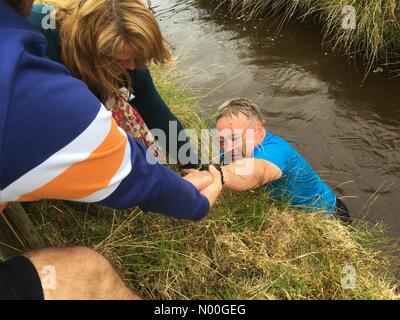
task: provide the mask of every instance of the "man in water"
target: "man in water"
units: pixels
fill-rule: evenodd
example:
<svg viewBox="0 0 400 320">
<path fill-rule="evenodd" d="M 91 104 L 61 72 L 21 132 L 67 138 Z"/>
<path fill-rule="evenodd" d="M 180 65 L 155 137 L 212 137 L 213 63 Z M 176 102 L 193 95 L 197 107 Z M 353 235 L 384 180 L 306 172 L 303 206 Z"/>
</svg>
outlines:
<svg viewBox="0 0 400 320">
<path fill-rule="evenodd" d="M 306 160 L 285 140 L 272 134 L 265 129 L 265 122 L 257 105 L 248 99 L 244 98 L 236 98 L 226 102 L 220 106 L 216 120 L 216 126 L 224 156 L 225 162 L 231 163 L 222 167 L 225 188 L 237 191 L 243 191 L 263 187 L 270 192 L 272 198 L 289 202 L 294 208 L 309 212 L 323 212 L 331 216 L 335 216 L 346 222 L 351 221 L 348 210 L 342 201 L 338 199 L 335 193 L 317 174 Z"/>
</svg>

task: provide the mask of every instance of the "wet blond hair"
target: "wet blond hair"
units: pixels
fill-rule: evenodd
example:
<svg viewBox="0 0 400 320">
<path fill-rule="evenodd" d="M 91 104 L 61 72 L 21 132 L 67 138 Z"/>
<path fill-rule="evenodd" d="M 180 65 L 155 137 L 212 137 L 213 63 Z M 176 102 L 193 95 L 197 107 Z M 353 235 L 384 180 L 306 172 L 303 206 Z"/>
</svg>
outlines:
<svg viewBox="0 0 400 320">
<path fill-rule="evenodd" d="M 238 97 L 232 99 L 225 102 L 218 108 L 218 112 L 216 117 L 216 121 L 222 118 L 228 117 L 232 117 L 232 114 L 236 116 L 240 113 L 244 115 L 249 119 L 253 119 L 258 121 L 262 121 L 263 117 L 259 108 L 254 102 L 247 98 L 242 97 Z"/>
<path fill-rule="evenodd" d="M 151 11 L 139 0 L 51 0 L 46 2 L 55 7 L 55 16 L 60 34 L 62 63 L 68 68 L 72 75 L 84 81 L 94 93 L 105 99 L 113 93 L 118 93 L 123 84 L 127 83 L 131 87 L 131 80 L 127 71 L 122 77 L 117 74 L 115 56 L 123 50 L 124 46 L 130 46 L 138 53 L 134 63 L 140 68 L 151 62 L 158 64 L 164 64 L 172 61 L 170 46 L 161 33 L 158 22 Z"/>
</svg>

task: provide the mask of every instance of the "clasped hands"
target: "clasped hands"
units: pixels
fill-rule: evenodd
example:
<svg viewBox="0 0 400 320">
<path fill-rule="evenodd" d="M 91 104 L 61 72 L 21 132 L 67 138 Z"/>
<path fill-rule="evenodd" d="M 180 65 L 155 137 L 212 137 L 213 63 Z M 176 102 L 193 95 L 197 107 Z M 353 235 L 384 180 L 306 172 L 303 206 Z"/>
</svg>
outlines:
<svg viewBox="0 0 400 320">
<path fill-rule="evenodd" d="M 210 206 L 214 205 L 223 187 L 221 181 L 221 174 L 214 166 L 210 165 L 208 171 L 191 170 L 184 178 L 186 180 L 196 187 L 199 192 L 209 200 Z"/>
</svg>

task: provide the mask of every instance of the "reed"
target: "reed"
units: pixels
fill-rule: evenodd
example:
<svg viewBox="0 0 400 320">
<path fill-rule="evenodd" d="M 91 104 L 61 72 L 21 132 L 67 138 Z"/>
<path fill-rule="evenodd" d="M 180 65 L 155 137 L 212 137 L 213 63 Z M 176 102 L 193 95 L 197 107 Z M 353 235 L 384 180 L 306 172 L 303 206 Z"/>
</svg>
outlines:
<svg viewBox="0 0 400 320">
<path fill-rule="evenodd" d="M 227 8 L 233 15 L 246 14 L 248 19 L 264 16 L 273 16 L 279 18 L 281 26 L 292 19 L 316 20 L 322 28 L 324 44 L 330 47 L 336 52 L 347 56 L 360 57 L 365 63 L 366 75 L 373 71 L 384 70 L 398 72 L 400 60 L 399 56 L 400 46 L 400 3 L 396 0 L 366 0 L 362 1 L 354 0 L 274 0 L 212 0 L 216 5 Z M 346 21 L 351 11 L 346 11 L 347 6 L 352 6 L 355 11 L 355 29 L 350 28 Z M 346 28 L 342 27 L 345 20 Z"/>
</svg>

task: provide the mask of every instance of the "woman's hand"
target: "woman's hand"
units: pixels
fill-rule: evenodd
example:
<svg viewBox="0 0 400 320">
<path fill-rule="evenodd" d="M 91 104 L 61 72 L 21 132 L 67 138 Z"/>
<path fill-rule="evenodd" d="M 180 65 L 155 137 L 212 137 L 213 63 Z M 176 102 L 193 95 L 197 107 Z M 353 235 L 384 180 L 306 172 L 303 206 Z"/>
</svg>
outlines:
<svg viewBox="0 0 400 320">
<path fill-rule="evenodd" d="M 213 166 L 209 166 L 209 173 L 212 177 L 212 183 L 210 184 L 205 188 L 200 191 L 200 193 L 206 197 L 207 197 L 211 207 L 214 205 L 218 197 L 221 192 L 223 187 L 221 179 L 221 173 Z"/>
<path fill-rule="evenodd" d="M 223 187 L 222 185 L 220 172 L 213 166 L 209 166 L 209 171 L 196 171 L 189 174 L 183 178 L 193 184 L 200 192 L 204 196 L 208 199 L 211 208 L 214 205 Z"/>
<path fill-rule="evenodd" d="M 183 178 L 193 184 L 196 188 L 197 190 L 201 191 L 205 188 L 209 186 L 213 181 L 213 178 L 211 174 L 207 171 L 202 171 L 193 170 Z"/>
</svg>

